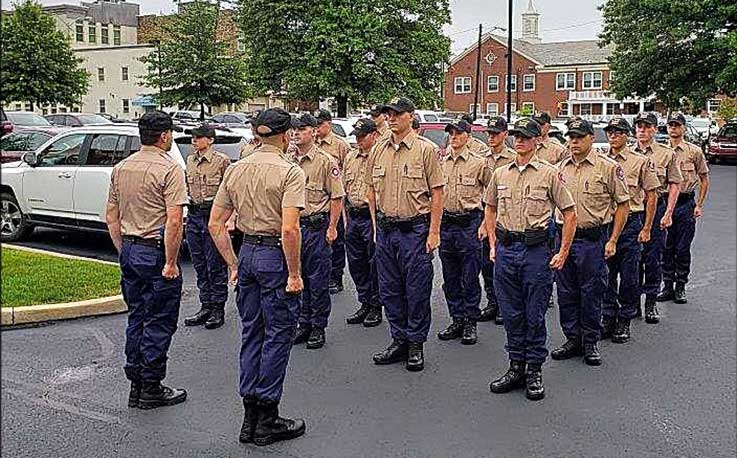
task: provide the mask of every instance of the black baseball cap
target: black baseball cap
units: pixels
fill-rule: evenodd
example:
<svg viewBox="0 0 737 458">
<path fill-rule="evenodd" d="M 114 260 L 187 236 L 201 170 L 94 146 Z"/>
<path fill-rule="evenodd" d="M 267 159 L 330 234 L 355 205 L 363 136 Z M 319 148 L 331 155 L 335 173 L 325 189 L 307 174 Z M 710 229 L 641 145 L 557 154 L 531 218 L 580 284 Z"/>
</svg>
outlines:
<svg viewBox="0 0 737 458">
<path fill-rule="evenodd" d="M 541 135 L 541 129 L 539 124 L 534 120 L 530 118 L 522 118 L 514 123 L 513 129 L 509 130 L 509 133 L 514 136 L 519 136 L 527 138 L 532 138 L 537 137 Z"/>
<path fill-rule="evenodd" d="M 462 115 L 461 115 L 460 119 L 465 121 L 470 124 L 472 124 L 474 121 L 473 116 L 472 118 L 471 114 L 465 113 Z"/>
<path fill-rule="evenodd" d="M 203 124 L 198 127 L 191 130 L 191 135 L 194 137 L 203 137 L 214 138 L 216 137 L 216 133 L 214 128 L 207 124 Z"/>
<path fill-rule="evenodd" d="M 570 123 L 568 127 L 567 136 L 576 135 L 583 136 L 590 135 L 594 135 L 594 130 L 593 126 L 590 122 L 586 120 L 580 119 L 581 120 L 576 120 Z"/>
<path fill-rule="evenodd" d="M 487 122 L 487 126 L 486 131 L 491 132 L 497 133 L 506 132 L 508 129 L 508 124 L 505 118 L 500 116 L 490 117 Z"/>
<path fill-rule="evenodd" d="M 405 97 L 394 97 L 389 103 L 382 106 L 381 111 L 382 113 L 386 113 L 388 111 L 394 111 L 398 113 L 409 112 L 414 112 L 416 108 L 413 102 L 409 99 Z"/>
<path fill-rule="evenodd" d="M 267 137 L 283 133 L 294 127 L 292 118 L 288 112 L 280 108 L 271 108 L 261 112 L 255 122 L 255 130 L 257 134 L 263 137 Z"/>
<path fill-rule="evenodd" d="M 332 116 L 330 111 L 325 109 L 317 109 L 314 114 L 314 118 L 316 118 L 317 122 L 317 124 L 319 124 L 326 121 L 330 121 L 332 120 Z"/>
<path fill-rule="evenodd" d="M 472 128 L 470 123 L 463 119 L 454 120 L 449 123 L 445 126 L 445 132 L 450 132 L 454 130 L 460 132 L 470 133 Z"/>
<path fill-rule="evenodd" d="M 647 123 L 652 126 L 657 126 L 658 123 L 655 114 L 648 112 L 641 112 L 636 116 L 634 120 L 634 124 L 636 125 L 641 122 Z"/>
<path fill-rule="evenodd" d="M 631 126 L 625 118 L 621 117 L 616 117 L 609 120 L 607 125 L 603 130 L 607 132 L 614 130 L 626 133 L 631 133 Z"/>
<path fill-rule="evenodd" d="M 318 123 L 317 119 L 309 113 L 304 113 L 304 114 L 297 116 L 293 118 L 293 128 L 308 127 L 316 127 Z"/>
<path fill-rule="evenodd" d="M 542 111 L 544 112 L 540 112 L 532 117 L 532 119 L 536 121 L 537 123 L 541 125 L 546 124 L 550 124 L 551 120 L 549 113 Z"/>
<path fill-rule="evenodd" d="M 375 122 L 368 118 L 360 118 L 353 126 L 353 130 L 349 135 L 360 137 L 367 135 L 378 130 Z"/>
<path fill-rule="evenodd" d="M 681 125 L 685 125 L 686 124 L 686 120 L 683 114 L 679 112 L 675 112 L 677 113 L 672 113 L 668 118 L 667 122 L 669 125 L 672 121 Z"/>
<path fill-rule="evenodd" d="M 173 122 L 171 116 L 162 111 L 156 110 L 144 114 L 138 121 L 138 127 L 141 135 L 156 135 L 173 129 Z"/>
<path fill-rule="evenodd" d="M 371 107 L 370 111 L 370 115 L 376 117 L 374 116 L 378 116 L 383 113 L 383 109 L 384 105 L 382 104 L 376 104 Z"/>
<path fill-rule="evenodd" d="M 568 127 L 569 127 L 572 122 L 583 119 L 579 116 L 576 115 L 568 119 L 565 124 L 567 128 Z"/>
</svg>

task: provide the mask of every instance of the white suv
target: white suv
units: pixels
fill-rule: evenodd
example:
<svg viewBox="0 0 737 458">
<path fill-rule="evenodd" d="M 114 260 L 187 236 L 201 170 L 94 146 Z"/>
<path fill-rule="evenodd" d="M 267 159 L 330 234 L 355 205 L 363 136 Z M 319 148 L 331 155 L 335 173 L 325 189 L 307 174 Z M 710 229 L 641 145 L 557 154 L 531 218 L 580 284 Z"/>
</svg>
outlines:
<svg viewBox="0 0 737 458">
<path fill-rule="evenodd" d="M 108 125 L 97 127 L 84 127 L 63 132 L 42 145 L 36 152 L 26 153 L 22 162 L 2 164 L 2 181 L 0 185 L 0 203 L 1 207 L 0 240 L 4 242 L 17 241 L 30 234 L 35 225 L 80 230 L 107 232 L 105 212 L 111 173 L 114 165 L 140 148 L 140 140 L 137 127 L 130 125 Z M 175 141 L 169 154 L 181 167 L 185 166 L 182 155 Z"/>
</svg>

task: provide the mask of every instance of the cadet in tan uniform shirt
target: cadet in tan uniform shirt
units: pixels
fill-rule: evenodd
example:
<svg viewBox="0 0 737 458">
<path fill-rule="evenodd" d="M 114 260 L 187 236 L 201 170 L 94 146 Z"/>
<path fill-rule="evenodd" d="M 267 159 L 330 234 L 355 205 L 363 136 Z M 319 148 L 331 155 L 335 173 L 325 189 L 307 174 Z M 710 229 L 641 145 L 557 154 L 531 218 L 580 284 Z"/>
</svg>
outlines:
<svg viewBox="0 0 737 458">
<path fill-rule="evenodd" d="M 370 116 L 371 120 L 375 123 L 378 134 L 377 141 L 391 135 L 391 131 L 386 120 L 386 115 L 381 111 L 383 106 L 382 104 L 377 104 L 372 106 L 370 112 Z"/>
<path fill-rule="evenodd" d="M 120 255 L 121 287 L 128 310 L 125 351 L 126 356 L 125 373 L 131 384 L 128 406 L 147 409 L 180 403 L 186 400 L 186 390 L 169 388 L 160 384 L 166 375 L 168 349 L 177 326 L 181 298 L 182 280 L 178 263 L 178 255 L 182 237 L 183 207 L 187 202 L 184 170 L 169 153 L 172 143 L 172 121 L 170 116 L 160 111 L 153 111 L 143 115 L 138 123 L 142 149 L 115 165 L 112 172 L 106 212 L 106 221 L 111 238 Z"/>
<path fill-rule="evenodd" d="M 307 343 L 307 349 L 320 349 L 325 343 L 325 329 L 328 323 L 331 307 L 331 302 L 328 287 L 331 265 L 331 246 L 337 238 L 337 227 L 343 206 L 344 191 L 340 167 L 335 159 L 315 145 L 313 138 L 317 121 L 311 114 L 304 114 L 294 120 L 293 140 L 298 149 L 293 159 L 304 170 L 306 178 L 306 206 L 301 216 L 302 244 L 302 264 L 305 289 L 295 344 Z"/>
<path fill-rule="evenodd" d="M 686 123 L 685 117 L 680 113 L 675 113 L 668 120 L 669 145 L 674 149 L 683 180 L 680 184 L 680 191 L 673 215 L 673 223 L 667 232 L 665 249 L 663 255 L 663 277 L 664 287 L 657 300 L 672 300 L 676 303 L 687 303 L 685 288 L 690 273 L 691 261 L 691 245 L 695 236 L 696 218 L 703 215 L 703 205 L 709 190 L 709 169 L 703 153 L 700 147 L 685 141 L 683 137 Z M 700 190 L 697 198 L 695 194 L 697 186 Z"/>
<path fill-rule="evenodd" d="M 566 261 L 575 229 L 576 217 L 573 199 L 554 166 L 540 160 L 534 155 L 541 132 L 538 123 L 528 118 L 521 118 L 509 133 L 515 136 L 515 150 L 517 154 L 515 161 L 494 171 L 485 196 L 485 222 L 491 245 L 491 258 L 494 262 L 494 286 L 501 311 L 507 339 L 506 346 L 510 361 L 509 371 L 489 384 L 493 393 L 504 393 L 526 386 L 526 397 L 531 400 L 542 400 L 545 392 L 542 379 L 542 365 L 547 356 L 545 315 L 552 288 L 552 269 L 560 269 Z M 548 226 L 555 207 L 562 211 L 564 219 L 563 234 L 558 253 L 553 255 L 548 244 Z"/>
<path fill-rule="evenodd" d="M 482 197 L 490 179 L 491 172 L 486 166 L 486 158 L 475 154 L 470 150 L 468 140 L 472 126 L 462 119 L 446 125 L 445 131 L 450 134 L 450 143 L 447 156 L 442 165 L 444 174 L 448 181 L 444 191 L 443 217 L 441 227 L 441 243 L 439 251 L 443 274 L 443 289 L 452 323 L 437 335 L 442 340 L 451 340 L 461 338 L 461 344 L 470 345 L 477 343 L 476 322 L 480 313 L 479 305 L 481 297 L 479 278 L 481 266 L 481 235 L 486 233 L 483 224 Z"/>
<path fill-rule="evenodd" d="M 541 112 L 531 118 L 540 124 L 542 133 L 540 142 L 537 148 L 537 154 L 540 159 L 555 165 L 559 163 L 564 159 L 569 156 L 568 150 L 560 144 L 560 142 L 548 136 L 551 126 L 551 120 L 550 115 L 546 112 Z"/>
<path fill-rule="evenodd" d="M 362 324 L 366 327 L 378 326 L 382 320 L 382 308 L 378 293 L 378 278 L 374 261 L 375 249 L 375 234 L 369 207 L 366 201 L 368 185 L 365 180 L 371 174 L 368 168 L 369 156 L 380 135 L 373 120 L 365 118 L 357 121 L 351 134 L 356 138 L 358 148 L 350 152 L 346 158 L 344 166 L 344 176 L 346 195 L 346 211 L 347 221 L 345 242 L 349 271 L 354 282 L 360 306 L 357 310 L 346 318 L 347 324 Z"/>
<path fill-rule="evenodd" d="M 488 143 L 489 149 L 485 157 L 486 166 L 492 174 L 495 169 L 513 163 L 517 153 L 506 145 L 508 125 L 504 117 L 496 116 L 490 118 L 487 122 Z M 481 310 L 478 321 L 493 321 L 499 325 L 503 324 L 503 319 L 498 307 L 498 302 L 494 291 L 493 276 L 493 263 L 490 258 L 490 248 L 484 224 L 482 235 L 482 258 L 481 273 L 484 280 L 484 288 L 487 300 L 487 306 Z"/>
<path fill-rule="evenodd" d="M 657 324 L 660 320 L 656 302 L 662 280 L 662 251 L 665 244 L 666 229 L 671 226 L 673 213 L 679 192 L 679 185 L 683 179 L 675 157 L 675 153 L 671 148 L 654 142 L 654 136 L 657 129 L 657 117 L 651 113 L 639 113 L 635 119 L 637 143 L 635 151 L 648 157 L 654 165 L 660 184 L 657 190 L 658 198 L 655 214 L 655 218 L 651 233 L 650 241 L 644 243 L 641 264 L 644 280 L 641 291 L 645 296 L 645 322 L 651 324 Z M 642 313 L 638 306 L 638 316 Z"/>
<path fill-rule="evenodd" d="M 418 371 L 424 368 L 423 344 L 427 337 L 430 325 L 430 300 L 433 274 L 432 253 L 438 246 L 445 180 L 436 154 L 430 144 L 420 140 L 411 128 L 415 107 L 409 99 L 398 96 L 382 108 L 388 117 L 392 135 L 378 143 L 371 154 L 368 167 L 372 174 L 365 179 L 369 186 L 367 197 L 372 212 L 376 217 L 378 227 L 377 232 L 376 262 L 379 281 L 379 292 L 390 326 L 393 342 L 387 349 L 373 356 L 375 364 L 387 364 L 406 361 L 407 370 Z"/>
<path fill-rule="evenodd" d="M 598 342 L 601 337 L 602 302 L 607 283 L 607 273 L 606 260 L 615 254 L 618 240 L 629 213 L 629 196 L 624 171 L 616 162 L 593 149 L 594 128 L 587 120 L 571 122 L 567 134 L 570 140 L 571 156 L 563 160 L 558 166 L 563 179 L 576 202 L 577 226 L 569 258 L 563 268 L 556 273 L 556 279 L 560 321 L 567 342 L 550 354 L 553 359 L 560 360 L 583 355 L 587 365 L 601 365 L 601 358 Z M 608 227 L 612 206 L 616 206 L 611 232 Z"/>
<path fill-rule="evenodd" d="M 186 166 L 187 186 L 190 200 L 186 231 L 187 244 L 196 274 L 199 292 L 200 310 L 183 321 L 186 326 L 196 326 L 204 324 L 207 329 L 218 329 L 224 322 L 224 309 L 228 293 L 228 275 L 227 266 L 218 251 L 207 229 L 213 200 L 218 190 L 225 171 L 230 164 L 229 156 L 211 149 L 216 135 L 212 127 L 204 125 L 192 130 L 192 142 L 195 150 L 188 155 Z"/>
<path fill-rule="evenodd" d="M 631 127 L 625 118 L 617 117 L 612 119 L 604 129 L 610 146 L 608 156 L 619 164 L 623 170 L 630 197 L 629 205 L 630 213 L 618 240 L 615 255 L 606 260 L 609 272 L 607 291 L 604 297 L 602 313 L 602 339 L 611 338 L 614 343 L 626 343 L 630 338 L 630 320 L 635 317 L 640 300 L 639 287 L 642 244 L 649 240 L 654 217 L 657 197 L 656 190 L 659 185 L 654 165 L 647 157 L 631 150 L 627 145 Z"/>
<path fill-rule="evenodd" d="M 305 206 L 305 176 L 300 168 L 284 157 L 289 142 L 292 119 L 283 109 L 264 110 L 255 120 L 255 127 L 263 140 L 262 146 L 227 170 L 214 202 L 209 228 L 215 242 L 230 268 L 231 281 L 237 281 L 237 304 L 241 319 L 242 331 L 240 354 L 240 388 L 245 414 L 239 437 L 240 442 L 263 445 L 304 435 L 305 424 L 302 419 L 280 418 L 278 407 L 283 391 L 283 385 L 298 316 L 303 285 L 300 273 L 300 240 L 299 213 Z M 235 255 L 225 224 L 233 213 L 237 213 L 236 227 L 245 234 L 239 257 Z"/>
</svg>

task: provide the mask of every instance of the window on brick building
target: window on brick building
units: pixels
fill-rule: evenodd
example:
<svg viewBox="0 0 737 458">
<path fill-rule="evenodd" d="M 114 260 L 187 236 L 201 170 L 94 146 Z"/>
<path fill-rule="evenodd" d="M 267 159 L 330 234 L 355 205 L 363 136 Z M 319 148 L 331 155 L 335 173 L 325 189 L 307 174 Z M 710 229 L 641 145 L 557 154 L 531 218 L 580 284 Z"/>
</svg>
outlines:
<svg viewBox="0 0 737 458">
<path fill-rule="evenodd" d="M 76 41 L 79 42 L 84 42 L 84 28 L 83 24 L 79 23 L 77 24 L 76 25 Z"/>
<path fill-rule="evenodd" d="M 523 75 L 523 91 L 527 92 L 534 91 L 535 89 L 535 75 L 533 74 L 527 74 Z"/>
<path fill-rule="evenodd" d="M 498 116 L 499 114 L 499 104 L 497 103 L 487 103 L 486 110 L 487 114 L 490 116 Z"/>
<path fill-rule="evenodd" d="M 121 80 L 124 81 L 128 81 L 129 79 L 129 72 L 128 67 L 121 67 Z"/>
<path fill-rule="evenodd" d="M 99 99 L 99 113 L 106 113 L 106 100 L 104 99 Z"/>
<path fill-rule="evenodd" d="M 511 78 L 508 78 L 507 85 L 509 89 L 511 92 L 515 92 L 517 89 L 517 75 L 511 75 Z"/>
<path fill-rule="evenodd" d="M 602 71 L 596 72 L 583 72 L 583 89 L 602 89 Z"/>
<path fill-rule="evenodd" d="M 556 73 L 556 90 L 575 90 L 576 78 L 576 73 Z"/>
<path fill-rule="evenodd" d="M 101 27 L 101 44 L 109 44 L 109 28 L 107 24 L 102 24 Z"/>
<path fill-rule="evenodd" d="M 97 29 L 96 25 L 89 25 L 88 30 L 88 42 L 93 44 L 97 42 Z"/>
<path fill-rule="evenodd" d="M 455 93 L 458 94 L 471 93 L 471 77 L 456 77 L 454 80 Z"/>
<path fill-rule="evenodd" d="M 98 81 L 103 82 L 105 81 L 105 68 L 103 67 L 99 67 L 98 70 Z"/>
<path fill-rule="evenodd" d="M 121 27 L 118 25 L 114 25 L 113 28 L 113 44 L 117 46 L 121 44 Z"/>
<path fill-rule="evenodd" d="M 474 110 L 474 106 L 476 106 L 477 110 L 477 114 L 482 113 L 480 104 L 470 104 L 468 113 L 473 114 Z"/>
<path fill-rule="evenodd" d="M 122 99 L 122 110 L 123 114 L 129 114 L 130 112 L 130 103 L 129 99 Z"/>
<path fill-rule="evenodd" d="M 492 75 L 487 77 L 487 92 L 498 92 L 499 90 L 499 76 L 495 75 Z"/>
</svg>

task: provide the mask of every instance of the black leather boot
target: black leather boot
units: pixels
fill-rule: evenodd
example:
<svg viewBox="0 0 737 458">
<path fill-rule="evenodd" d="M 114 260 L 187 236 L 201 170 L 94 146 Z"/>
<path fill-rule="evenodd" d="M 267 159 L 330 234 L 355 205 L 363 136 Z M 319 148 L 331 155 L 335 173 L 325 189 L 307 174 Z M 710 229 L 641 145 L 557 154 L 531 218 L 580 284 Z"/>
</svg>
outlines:
<svg viewBox="0 0 737 458">
<path fill-rule="evenodd" d="M 688 302 L 687 299 L 685 289 L 685 284 L 681 282 L 675 282 L 674 296 L 673 301 L 677 304 L 684 304 Z"/>
<path fill-rule="evenodd" d="M 142 386 L 140 382 L 131 382 L 131 385 L 129 394 L 128 407 L 138 407 Z"/>
<path fill-rule="evenodd" d="M 323 328 L 317 327 L 315 325 L 312 329 L 306 344 L 306 348 L 311 349 L 318 349 L 323 347 L 325 343 L 325 332 Z"/>
<path fill-rule="evenodd" d="M 409 371 L 422 371 L 424 368 L 424 362 L 423 343 L 419 342 L 410 342 L 408 346 L 408 357 L 406 365 L 406 369 Z"/>
<path fill-rule="evenodd" d="M 651 296 L 646 296 L 645 307 L 645 319 L 646 323 L 651 324 L 656 324 L 660 322 L 660 318 L 655 299 L 655 297 Z"/>
<path fill-rule="evenodd" d="M 359 324 L 363 323 L 366 317 L 371 309 L 371 306 L 367 304 L 361 304 L 359 308 L 352 314 L 346 318 L 346 324 Z"/>
<path fill-rule="evenodd" d="M 496 317 L 499 312 L 498 309 L 498 304 L 494 298 L 490 298 L 485 308 L 481 310 L 479 317 L 477 321 L 484 322 L 489 321 L 493 321 Z"/>
<path fill-rule="evenodd" d="M 568 339 L 562 346 L 556 349 L 551 352 L 551 357 L 555 360 L 564 360 L 583 355 L 583 348 L 579 342 L 575 340 Z"/>
<path fill-rule="evenodd" d="M 211 304 L 211 312 L 209 317 L 205 323 L 204 327 L 207 329 L 216 329 L 220 327 L 224 324 L 224 311 L 225 303 L 217 303 L 215 304 Z"/>
<path fill-rule="evenodd" d="M 363 327 L 374 327 L 379 325 L 382 321 L 382 306 L 371 306 L 369 311 L 363 322 Z"/>
<path fill-rule="evenodd" d="M 630 320 L 626 319 L 620 318 L 617 323 L 614 333 L 611 339 L 613 343 L 627 343 L 630 339 Z"/>
<path fill-rule="evenodd" d="M 187 395 L 186 390 L 167 387 L 158 382 L 143 383 L 138 405 L 142 409 L 151 409 L 164 406 L 170 406 L 185 402 Z"/>
<path fill-rule="evenodd" d="M 297 329 L 293 344 L 297 345 L 298 344 L 302 344 L 307 342 L 310 336 L 312 328 L 308 325 L 299 325 Z"/>
<path fill-rule="evenodd" d="M 184 322 L 185 326 L 197 326 L 202 325 L 206 323 L 210 316 L 211 310 L 211 304 L 201 304 L 200 310 L 195 314 L 185 318 Z"/>
<path fill-rule="evenodd" d="M 466 319 L 463 326 L 462 336 L 461 340 L 461 344 L 466 345 L 473 345 L 477 343 L 478 336 L 477 335 L 477 328 L 476 321 L 472 319 Z"/>
<path fill-rule="evenodd" d="M 522 361 L 517 361 L 511 360 L 510 363 L 509 368 L 505 374 L 490 383 L 490 391 L 497 394 L 507 393 L 515 389 L 523 387 L 525 384 L 525 375 L 526 363 Z"/>
<path fill-rule="evenodd" d="M 610 339 L 613 335 L 616 324 L 616 320 L 612 317 L 602 317 L 602 330 L 601 339 L 603 340 Z"/>
<path fill-rule="evenodd" d="M 253 442 L 253 438 L 256 426 L 258 416 L 257 405 L 257 401 L 255 397 L 247 396 L 243 398 L 244 414 L 244 418 L 239 437 L 239 441 L 243 443 L 249 443 Z"/>
<path fill-rule="evenodd" d="M 453 340 L 462 337 L 463 333 L 464 321 L 458 318 L 453 318 L 451 324 L 447 328 L 443 330 L 438 333 L 438 338 L 444 341 Z"/>
<path fill-rule="evenodd" d="M 526 377 L 526 395 L 527 399 L 535 401 L 544 399 L 545 393 L 542 376 L 541 364 L 529 364 L 527 368 Z"/>
<path fill-rule="evenodd" d="M 665 281 L 663 288 L 660 293 L 657 297 L 657 301 L 660 302 L 672 301 L 674 299 L 674 295 L 673 282 L 671 281 Z"/>
<path fill-rule="evenodd" d="M 386 365 L 406 361 L 408 357 L 408 347 L 407 343 L 401 342 L 394 340 L 388 348 L 380 352 L 373 355 L 373 360 L 376 365 Z"/>
<path fill-rule="evenodd" d="M 592 366 L 597 366 L 601 365 L 602 361 L 598 343 L 585 343 L 584 346 L 584 360 L 585 364 Z"/>
<path fill-rule="evenodd" d="M 498 310 L 494 320 L 494 323 L 497 325 L 502 325 L 504 324 L 503 317 L 501 311 L 502 310 Z"/>
<path fill-rule="evenodd" d="M 253 441 L 256 445 L 263 446 L 271 444 L 278 441 L 288 440 L 302 436 L 305 432 L 306 428 L 304 420 L 283 418 L 279 416 L 278 406 L 278 402 L 270 401 L 259 401 L 257 404 L 257 419 L 253 437 Z"/>
</svg>

